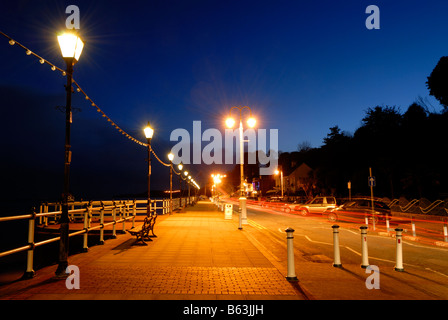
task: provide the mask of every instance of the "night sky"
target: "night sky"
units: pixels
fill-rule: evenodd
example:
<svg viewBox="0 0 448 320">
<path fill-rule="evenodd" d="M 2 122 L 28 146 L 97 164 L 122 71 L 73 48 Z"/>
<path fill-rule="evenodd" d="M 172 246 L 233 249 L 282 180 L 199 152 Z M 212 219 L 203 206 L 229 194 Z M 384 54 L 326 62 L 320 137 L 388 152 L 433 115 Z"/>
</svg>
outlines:
<svg viewBox="0 0 448 320">
<path fill-rule="evenodd" d="M 338 125 L 342 130 L 352 133 L 359 127 L 367 109 L 378 105 L 398 106 L 403 112 L 419 97 L 427 99 L 438 112 L 441 108 L 436 100 L 429 97 L 425 82 L 440 58 L 448 53 L 448 3 L 443 1 L 205 1 L 37 1 L 19 0 L 1 4 L 0 30 L 51 62 L 65 69 L 55 35 L 65 27 L 67 5 L 77 5 L 80 10 L 80 33 L 86 45 L 80 60 L 75 66 L 74 78 L 98 106 L 119 126 L 137 139 L 144 141 L 143 128 L 149 120 L 155 130 L 153 145 L 156 153 L 166 161 L 166 155 L 175 143 L 168 140 L 175 128 L 183 128 L 191 132 L 194 119 L 202 121 L 202 130 L 210 128 L 224 129 L 224 120 L 231 106 L 249 105 L 257 119 L 258 128 L 279 129 L 279 151 L 295 151 L 299 143 L 307 142 L 318 148 L 331 127 Z M 3 170 L 2 197 L 19 199 L 54 199 L 61 195 L 63 182 L 64 114 L 55 107 L 65 105 L 65 77 L 40 63 L 17 46 L 10 46 L 6 38 L 0 37 L 1 166 Z M 73 106 L 80 109 L 73 118 L 71 187 L 76 198 L 96 198 L 145 191 L 146 175 L 146 149 L 124 137 L 101 117 L 78 92 L 73 98 Z M 368 30 L 365 25 L 367 5 L 376 4 L 380 10 L 380 30 Z M 158 166 L 154 158 L 153 188 L 166 188 L 168 181 L 168 169 Z M 213 170 L 203 165 L 190 168 L 201 185 Z"/>
</svg>

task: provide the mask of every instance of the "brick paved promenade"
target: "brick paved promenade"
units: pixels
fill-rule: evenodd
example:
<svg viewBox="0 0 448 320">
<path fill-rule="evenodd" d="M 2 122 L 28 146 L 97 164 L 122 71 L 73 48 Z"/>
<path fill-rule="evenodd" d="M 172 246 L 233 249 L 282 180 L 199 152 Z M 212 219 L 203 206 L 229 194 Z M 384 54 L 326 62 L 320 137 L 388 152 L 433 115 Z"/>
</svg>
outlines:
<svg viewBox="0 0 448 320">
<path fill-rule="evenodd" d="M 387 270 L 381 273 L 381 290 L 367 290 L 365 284 L 366 272 L 357 265 L 344 265 L 343 269 L 333 268 L 328 257 L 322 257 L 323 261 L 310 261 L 296 255 L 296 271 L 299 282 L 291 283 L 285 279 L 287 269 L 285 244 L 270 240 L 263 230 L 252 225 L 245 225 L 243 230 L 238 230 L 238 220 L 235 214 L 232 220 L 225 220 L 223 212 L 218 211 L 210 202 L 199 202 L 196 206 L 188 208 L 185 212 L 158 217 L 155 232 L 159 236 L 146 246 L 134 244 L 135 238 L 126 233 L 101 245 L 90 247 L 89 252 L 69 256 L 69 264 L 78 266 L 80 271 L 80 289 L 67 290 L 64 280 L 54 279 L 55 265 L 38 270 L 34 279 L 14 282 L 0 287 L 0 299 L 120 299 L 184 300 L 287 300 L 322 299 L 448 299 L 448 280 L 446 276 L 420 270 L 407 269 L 403 274 Z"/>
</svg>

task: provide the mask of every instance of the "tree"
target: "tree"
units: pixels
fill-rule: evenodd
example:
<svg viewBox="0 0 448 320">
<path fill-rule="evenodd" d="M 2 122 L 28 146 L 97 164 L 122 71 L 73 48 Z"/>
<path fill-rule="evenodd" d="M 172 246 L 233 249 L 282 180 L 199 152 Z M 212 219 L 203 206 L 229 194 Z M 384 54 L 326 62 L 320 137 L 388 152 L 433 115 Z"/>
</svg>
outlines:
<svg viewBox="0 0 448 320">
<path fill-rule="evenodd" d="M 430 95 L 434 96 L 444 107 L 445 109 L 448 108 L 448 57 L 444 55 L 439 61 L 427 79 L 426 85 L 430 92 Z"/>
</svg>

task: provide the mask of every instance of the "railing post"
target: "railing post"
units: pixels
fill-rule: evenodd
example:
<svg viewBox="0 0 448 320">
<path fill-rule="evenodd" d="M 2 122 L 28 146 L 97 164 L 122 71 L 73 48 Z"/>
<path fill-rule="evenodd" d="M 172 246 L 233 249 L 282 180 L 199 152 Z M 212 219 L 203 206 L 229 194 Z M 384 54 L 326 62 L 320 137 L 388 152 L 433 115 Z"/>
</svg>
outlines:
<svg viewBox="0 0 448 320">
<path fill-rule="evenodd" d="M 70 216 L 71 216 L 71 221 L 75 220 L 74 219 L 74 213 L 72 212 Z M 74 204 L 73 202 L 70 206 L 70 210 L 74 210 Z"/>
<path fill-rule="evenodd" d="M 100 239 L 99 244 L 102 245 L 104 244 L 104 205 L 102 201 L 100 203 L 102 207 L 100 210 L 100 227 L 101 225 L 100 232 Z"/>
<path fill-rule="evenodd" d="M 295 230 L 289 227 L 285 231 L 287 235 L 287 274 L 286 279 L 289 281 L 296 281 L 298 280 L 295 273 L 294 252 L 293 245 L 293 241 L 294 237 L 293 234 Z"/>
<path fill-rule="evenodd" d="M 35 222 L 36 215 L 35 211 L 35 207 L 34 209 L 33 207 L 32 216 L 29 220 L 28 241 L 28 245 L 29 243 L 30 247 L 27 252 L 27 266 L 26 271 L 23 276 L 23 279 L 30 279 L 34 277 L 35 275 L 35 271 L 33 270 L 34 252 L 35 244 L 34 244 Z"/>
<path fill-rule="evenodd" d="M 49 226 L 48 225 L 48 216 L 44 216 L 43 219 L 44 219 L 43 222 L 45 227 Z M 48 213 L 48 202 L 46 202 L 44 206 L 44 213 Z"/>
<path fill-rule="evenodd" d="M 44 204 L 42 203 L 41 202 L 39 209 L 39 213 L 43 213 L 43 208 Z M 39 225 L 42 225 L 43 219 L 43 217 L 41 216 L 39 216 Z"/>
<path fill-rule="evenodd" d="M 336 267 L 342 267 L 340 256 L 339 239 L 339 227 L 338 225 L 334 225 L 332 226 L 333 230 L 333 234 L 334 250 L 334 261 L 333 266 Z"/>
<path fill-rule="evenodd" d="M 368 253 L 367 240 L 367 231 L 368 227 L 366 226 L 362 226 L 360 227 L 361 231 L 361 246 L 362 258 L 362 262 L 361 267 L 363 268 L 367 268 L 369 265 Z"/>
<path fill-rule="evenodd" d="M 134 198 L 133 207 L 133 212 L 132 227 L 133 229 L 135 226 L 135 220 L 136 216 L 137 204 L 135 199 Z"/>
<path fill-rule="evenodd" d="M 403 229 L 399 228 L 397 228 L 395 229 L 396 233 L 396 260 L 395 271 L 400 271 L 400 272 L 404 271 L 403 265 L 402 246 L 402 233 Z"/>
<path fill-rule="evenodd" d="M 90 206 L 86 204 L 86 207 L 84 213 L 84 224 L 83 224 L 85 232 L 83 235 L 83 247 L 82 252 L 88 252 L 88 222 L 89 216 Z"/>
<path fill-rule="evenodd" d="M 125 207 L 125 203 L 122 200 L 122 206 L 120 207 L 121 219 L 123 220 L 122 223 L 122 228 L 121 233 L 124 234 L 126 233 L 125 225 L 126 219 L 125 210 L 124 205 Z"/>
<path fill-rule="evenodd" d="M 116 205 L 114 200 L 113 202 L 113 206 L 114 206 L 112 210 L 113 225 L 112 234 L 112 238 L 115 239 L 116 239 L 117 235 L 116 237 Z"/>
</svg>

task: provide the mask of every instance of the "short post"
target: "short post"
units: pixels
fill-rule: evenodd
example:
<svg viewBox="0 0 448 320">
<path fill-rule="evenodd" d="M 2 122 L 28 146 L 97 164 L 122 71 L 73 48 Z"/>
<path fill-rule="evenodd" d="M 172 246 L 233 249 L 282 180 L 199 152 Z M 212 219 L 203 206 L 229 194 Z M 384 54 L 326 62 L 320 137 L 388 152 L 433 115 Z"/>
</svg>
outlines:
<svg viewBox="0 0 448 320">
<path fill-rule="evenodd" d="M 242 227 L 242 211 L 240 206 L 238 210 L 239 212 L 239 225 L 238 229 L 240 230 L 244 229 Z"/>
<path fill-rule="evenodd" d="M 34 253 L 34 249 L 35 245 L 34 242 L 35 224 L 36 214 L 34 208 L 33 209 L 32 216 L 29 220 L 28 241 L 28 245 L 29 243 L 30 247 L 27 252 L 27 267 L 26 271 L 23 276 L 23 279 L 30 279 L 34 277 L 35 276 L 35 272 L 33 269 Z"/>
<path fill-rule="evenodd" d="M 367 231 L 368 227 L 366 226 L 362 226 L 360 227 L 361 231 L 361 244 L 362 258 L 362 262 L 361 267 L 363 268 L 367 268 L 369 265 L 368 255 L 367 238 Z"/>
<path fill-rule="evenodd" d="M 387 232 L 391 231 L 390 230 L 390 227 L 389 216 L 386 216 L 386 224 Z"/>
<path fill-rule="evenodd" d="M 415 238 L 416 235 L 416 231 L 415 222 L 412 216 L 411 217 L 411 221 L 412 233 Z"/>
<path fill-rule="evenodd" d="M 334 225 L 332 226 L 333 230 L 333 234 L 334 250 L 334 260 L 333 267 L 342 267 L 340 256 L 339 239 L 339 227 L 338 225 Z"/>
<path fill-rule="evenodd" d="M 89 212 L 89 208 L 87 204 L 84 213 L 84 225 L 83 225 L 85 233 L 83 235 L 83 247 L 82 252 L 88 252 L 88 226 Z"/>
<path fill-rule="evenodd" d="M 296 277 L 295 270 L 294 256 L 293 241 L 294 237 L 293 234 L 295 230 L 289 227 L 285 231 L 287 235 L 287 274 L 286 279 L 289 281 L 298 281 L 298 278 Z"/>
<path fill-rule="evenodd" d="M 400 271 L 400 272 L 404 271 L 403 264 L 402 245 L 402 233 L 403 229 L 399 228 L 397 228 L 395 229 L 396 233 L 396 264 L 394 270 L 396 271 Z"/>
<path fill-rule="evenodd" d="M 448 232 L 447 219 L 445 219 L 444 222 L 443 228 L 444 238 L 445 242 L 448 242 Z"/>
</svg>

